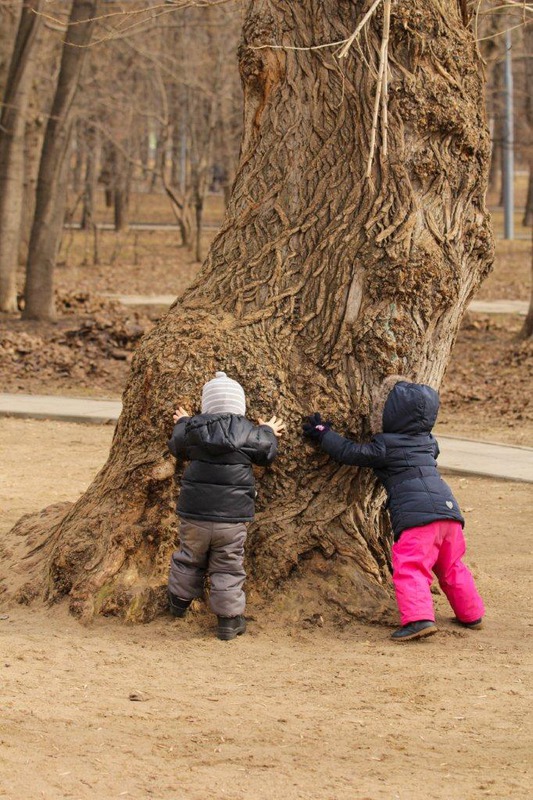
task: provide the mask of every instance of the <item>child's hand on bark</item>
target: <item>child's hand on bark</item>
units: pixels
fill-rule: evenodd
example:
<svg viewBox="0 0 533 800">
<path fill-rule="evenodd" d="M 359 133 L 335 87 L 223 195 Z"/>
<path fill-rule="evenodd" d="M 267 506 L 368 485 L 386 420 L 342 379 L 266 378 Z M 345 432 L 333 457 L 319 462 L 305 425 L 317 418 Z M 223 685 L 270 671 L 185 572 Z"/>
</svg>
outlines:
<svg viewBox="0 0 533 800">
<path fill-rule="evenodd" d="M 284 431 L 286 430 L 286 426 L 282 419 L 275 416 L 272 416 L 270 420 L 266 421 L 260 418 L 258 420 L 258 425 L 265 425 L 271 428 L 276 436 L 277 437 L 282 436 Z"/>
<path fill-rule="evenodd" d="M 322 437 L 331 429 L 332 425 L 331 421 L 324 421 L 319 413 L 315 412 L 314 414 L 310 415 L 302 425 L 304 436 L 316 441 L 321 441 Z"/>
<path fill-rule="evenodd" d="M 181 418 L 186 417 L 190 417 L 190 415 L 188 411 L 182 407 L 180 406 L 174 411 L 173 416 L 173 421 L 175 425 Z"/>
</svg>

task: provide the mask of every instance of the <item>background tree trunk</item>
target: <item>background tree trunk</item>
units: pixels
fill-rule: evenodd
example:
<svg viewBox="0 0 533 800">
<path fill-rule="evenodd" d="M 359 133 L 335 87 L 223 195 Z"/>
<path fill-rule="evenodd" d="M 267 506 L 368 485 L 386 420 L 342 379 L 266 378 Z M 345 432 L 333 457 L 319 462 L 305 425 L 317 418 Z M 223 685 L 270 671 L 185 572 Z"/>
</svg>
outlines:
<svg viewBox="0 0 533 800">
<path fill-rule="evenodd" d="M 24 196 L 24 137 L 27 112 L 33 74 L 36 61 L 34 52 L 36 37 L 41 24 L 41 17 L 38 13 L 43 0 L 30 0 L 23 5 L 10 66 L 0 119 L 0 311 L 13 312 L 18 311 L 16 278 Z"/>
<path fill-rule="evenodd" d="M 84 131 L 79 119 L 72 127 L 73 134 L 72 138 L 74 155 L 74 163 L 71 168 L 70 173 L 70 182 L 75 195 L 79 195 L 81 191 L 82 181 L 82 172 L 85 159 L 85 152 L 86 148 L 83 135 Z"/>
<path fill-rule="evenodd" d="M 530 162 L 529 167 L 528 188 L 527 192 L 525 210 L 524 209 L 523 226 L 533 226 L 533 158 Z"/>
<path fill-rule="evenodd" d="M 274 412 L 286 417 L 290 426 L 277 463 L 260 478 L 257 517 L 249 532 L 248 558 L 251 599 L 283 585 L 301 607 L 309 586 L 315 607 L 340 608 L 367 619 L 380 619 L 389 610 L 389 528 L 382 508 L 384 494 L 368 471 L 337 466 L 300 439 L 302 415 L 317 409 L 332 417 L 338 430 L 367 435 L 371 392 L 387 374 L 400 372 L 439 386 L 466 304 L 492 264 L 492 236 L 484 203 L 490 151 L 484 115 L 481 67 L 474 39 L 464 26 L 457 6 L 437 0 L 399 0 L 393 4 L 390 35 L 387 154 L 381 125 L 370 180 L 366 178 L 383 18 L 380 6 L 359 43 L 339 65 L 330 50 L 290 51 L 254 48 L 271 43 L 305 46 L 348 38 L 369 6 L 366 2 L 339 3 L 334 0 L 296 4 L 257 0 L 248 7 L 239 61 L 246 103 L 241 159 L 226 217 L 196 282 L 142 341 L 136 352 L 108 462 L 83 497 L 70 507 L 53 507 L 20 522 L 8 539 L 2 566 L 21 576 L 18 599 L 70 597 L 70 610 L 86 619 L 97 613 L 116 613 L 133 620 L 147 620 L 163 607 L 169 557 L 176 541 L 174 465 L 166 450 L 174 404 L 179 401 L 197 411 L 202 383 L 221 367 L 245 386 L 250 418 Z"/>
<path fill-rule="evenodd" d="M 29 251 L 29 244 L 35 209 L 36 193 L 40 159 L 44 135 L 44 122 L 42 116 L 34 111 L 26 125 L 24 145 L 24 186 L 22 215 L 20 233 L 19 254 L 18 258 L 19 264 L 26 265 Z"/>
<path fill-rule="evenodd" d="M 96 0 L 74 0 L 62 54 L 57 87 L 43 145 L 36 196 L 36 206 L 30 242 L 26 278 L 24 319 L 53 320 L 55 316 L 53 293 L 53 272 L 64 219 L 66 179 L 66 157 L 69 149 L 73 119 L 73 105 L 81 71 L 93 30 Z"/>
<path fill-rule="evenodd" d="M 496 192 L 500 186 L 498 196 L 501 200 L 501 184 L 502 154 L 503 132 L 503 122 L 504 118 L 502 104 L 503 65 L 498 63 L 493 68 L 493 79 L 492 86 L 493 90 L 492 105 L 492 140 L 491 159 L 489 173 L 489 191 Z"/>
<path fill-rule="evenodd" d="M 530 302 L 528 312 L 520 333 L 520 338 L 527 339 L 533 336 L 533 230 L 531 244 L 532 244 L 531 253 L 531 283 Z"/>
<path fill-rule="evenodd" d="M 97 166 L 99 159 L 99 134 L 96 128 L 89 126 L 86 135 L 86 145 L 87 143 L 86 155 L 84 185 L 84 189 L 82 201 L 82 207 L 81 228 L 84 230 L 92 229 L 95 223 L 95 204 L 97 184 Z"/>
<path fill-rule="evenodd" d="M 526 54 L 525 71 L 526 84 L 525 99 L 525 115 L 529 130 L 529 149 L 530 147 L 528 190 L 527 194 L 523 225 L 528 226 L 533 225 L 533 143 L 532 145 L 533 136 L 533 32 L 530 26 L 525 28 L 524 33 L 524 38 Z M 533 302 L 530 310 L 533 316 Z"/>
<path fill-rule="evenodd" d="M 525 29 L 524 33 L 526 50 L 530 57 L 526 59 L 526 94 L 525 101 L 526 119 L 531 133 L 533 133 L 533 56 L 531 55 L 533 51 L 533 32 L 530 27 Z M 527 339 L 533 336 L 533 230 L 532 232 L 531 269 L 531 286 L 530 303 L 527 315 L 520 333 L 521 338 Z M 524 225 L 533 225 L 533 157 L 530 155 L 529 176 L 528 189 L 525 212 L 523 222 Z"/>
<path fill-rule="evenodd" d="M 7 78 L 12 59 L 13 50 L 16 37 L 16 33 L 22 8 L 22 0 L 18 0 L 18 2 L 10 3 L 0 3 L 0 98 L 4 97 L 7 84 Z"/>
</svg>

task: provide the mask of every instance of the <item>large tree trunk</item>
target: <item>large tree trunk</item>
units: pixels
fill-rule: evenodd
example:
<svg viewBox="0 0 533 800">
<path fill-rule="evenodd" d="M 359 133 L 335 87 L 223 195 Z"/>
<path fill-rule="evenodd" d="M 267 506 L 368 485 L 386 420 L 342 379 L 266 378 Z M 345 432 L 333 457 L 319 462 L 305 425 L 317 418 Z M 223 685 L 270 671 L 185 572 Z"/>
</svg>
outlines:
<svg viewBox="0 0 533 800">
<path fill-rule="evenodd" d="M 366 32 L 339 67 L 330 48 L 308 51 L 253 49 L 270 43 L 303 46 L 345 39 L 353 32 L 370 3 L 328 1 L 300 3 L 257 0 L 249 5 L 239 59 L 246 103 L 241 159 L 226 217 L 196 282 L 142 341 L 136 353 L 109 459 L 85 495 L 67 509 L 58 506 L 21 522 L 7 542 L 3 564 L 20 576 L 19 599 L 70 597 L 70 609 L 87 620 L 97 613 L 116 613 L 133 620 L 148 620 L 163 606 L 169 557 L 176 540 L 174 467 L 166 449 L 174 404 L 179 401 L 197 410 L 202 383 L 221 367 L 246 388 L 250 417 L 278 412 L 288 419 L 289 431 L 276 464 L 260 478 L 257 520 L 250 528 L 248 551 L 252 598 L 283 586 L 297 600 L 311 584 L 314 609 L 340 607 L 363 618 L 380 619 L 390 605 L 389 530 L 383 510 L 384 495 L 369 471 L 340 467 L 301 441 L 300 424 L 303 414 L 317 409 L 332 417 L 338 430 L 366 436 L 371 392 L 386 374 L 399 372 L 439 386 L 465 307 L 492 263 L 492 236 L 484 203 L 490 147 L 483 109 L 481 67 L 473 38 L 461 22 L 459 8 L 438 0 L 396 0 L 391 18 L 387 154 L 380 129 L 370 179 L 366 179 L 378 58 L 382 39 L 383 5 L 372 18 Z"/>
<path fill-rule="evenodd" d="M 53 273 L 63 225 L 66 193 L 66 159 L 70 143 L 73 115 L 73 105 L 81 71 L 93 30 L 96 5 L 96 0 L 74 0 L 63 50 L 57 86 L 53 104 L 45 135 L 40 165 L 36 196 L 36 206 L 30 242 L 26 278 L 24 319 L 53 320 L 55 316 L 53 293 Z"/>
<path fill-rule="evenodd" d="M 18 311 L 16 279 L 23 207 L 24 188 L 24 136 L 27 110 L 35 64 L 35 41 L 41 22 L 39 11 L 43 0 L 29 0 L 23 6 L 11 61 L 0 119 L 0 311 L 13 312 Z"/>
</svg>

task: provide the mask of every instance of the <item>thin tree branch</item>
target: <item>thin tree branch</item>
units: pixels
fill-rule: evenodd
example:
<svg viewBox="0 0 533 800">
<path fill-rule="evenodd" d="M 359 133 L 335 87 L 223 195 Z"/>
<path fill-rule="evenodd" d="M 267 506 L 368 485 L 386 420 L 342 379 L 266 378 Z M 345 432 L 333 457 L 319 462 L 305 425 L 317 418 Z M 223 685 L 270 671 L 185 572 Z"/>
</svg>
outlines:
<svg viewBox="0 0 533 800">
<path fill-rule="evenodd" d="M 364 27 L 366 23 L 383 0 L 374 0 L 374 2 L 354 31 L 349 37 L 339 40 L 312 46 L 301 46 L 289 45 L 269 44 L 249 46 L 251 50 L 270 49 L 276 49 L 294 51 L 311 51 L 341 46 L 341 49 L 338 54 L 338 58 L 345 58 L 351 46 Z"/>
<path fill-rule="evenodd" d="M 374 105 L 369 154 L 367 163 L 366 178 L 370 178 L 374 156 L 379 115 L 380 103 L 384 91 L 387 92 L 388 88 L 388 82 L 386 77 L 384 78 L 388 62 L 388 49 L 390 26 L 390 14 L 391 0 L 385 0 L 382 34 L 382 38 L 378 76 L 376 84 L 376 91 Z M 387 122 L 387 112 L 386 107 L 387 99 L 386 94 L 383 98 L 383 115 L 385 119 L 385 126 Z M 385 136 L 384 143 L 384 154 L 387 150 L 387 142 L 386 127 L 383 125 L 382 130 Z"/>
</svg>

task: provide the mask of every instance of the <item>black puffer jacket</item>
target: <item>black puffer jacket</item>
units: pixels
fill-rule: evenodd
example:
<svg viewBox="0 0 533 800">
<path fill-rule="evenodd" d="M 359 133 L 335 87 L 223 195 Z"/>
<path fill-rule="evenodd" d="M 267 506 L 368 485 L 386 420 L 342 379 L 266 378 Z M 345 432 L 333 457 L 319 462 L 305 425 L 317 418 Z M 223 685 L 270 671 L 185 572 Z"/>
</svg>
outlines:
<svg viewBox="0 0 533 800">
<path fill-rule="evenodd" d="M 455 520 L 464 525 L 464 520 L 450 488 L 442 479 L 437 469 L 436 459 L 439 453 L 438 445 L 431 432 L 437 416 L 439 405 L 439 394 L 429 386 L 400 380 L 388 394 L 383 409 L 383 433 L 376 434 L 369 444 L 357 444 L 332 431 L 326 432 L 321 441 L 322 448 L 340 463 L 372 468 L 387 490 L 389 508 L 395 541 L 405 529 L 426 525 L 441 518 Z"/>
<path fill-rule="evenodd" d="M 276 436 L 269 426 L 254 426 L 246 417 L 232 414 L 202 414 L 189 418 L 182 418 L 175 426 L 168 446 L 173 455 L 190 461 L 183 474 L 177 509 L 179 515 L 184 518 L 223 522 L 243 522 L 252 520 L 254 515 L 255 486 L 252 465 L 266 466 L 274 460 L 277 450 Z"/>
</svg>

